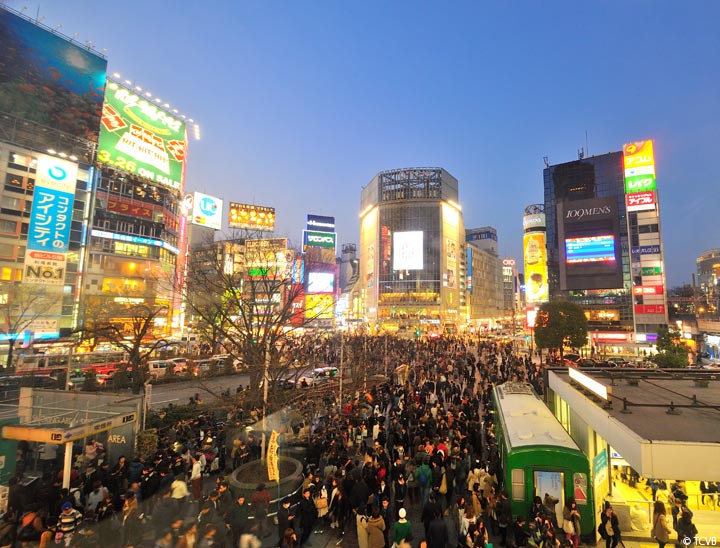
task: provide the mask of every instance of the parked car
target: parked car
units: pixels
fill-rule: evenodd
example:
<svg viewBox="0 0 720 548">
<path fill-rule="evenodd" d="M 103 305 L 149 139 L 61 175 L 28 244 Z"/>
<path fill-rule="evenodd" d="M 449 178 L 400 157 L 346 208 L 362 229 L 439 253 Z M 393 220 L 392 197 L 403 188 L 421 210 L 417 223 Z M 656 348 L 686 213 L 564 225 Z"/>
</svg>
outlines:
<svg viewBox="0 0 720 548">
<path fill-rule="evenodd" d="M 572 366 L 577 365 L 577 363 L 581 358 L 581 356 L 577 354 L 571 353 L 569 354 L 564 354 L 563 357 L 563 364 L 568 366 Z"/>
</svg>

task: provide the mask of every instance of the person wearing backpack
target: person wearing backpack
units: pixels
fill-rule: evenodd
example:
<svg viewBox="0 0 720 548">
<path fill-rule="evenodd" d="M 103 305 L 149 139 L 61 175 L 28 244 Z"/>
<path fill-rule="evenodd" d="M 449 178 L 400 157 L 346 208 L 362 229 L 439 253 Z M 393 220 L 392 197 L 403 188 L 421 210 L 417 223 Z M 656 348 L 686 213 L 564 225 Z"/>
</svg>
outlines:
<svg viewBox="0 0 720 548">
<path fill-rule="evenodd" d="M 415 477 L 419 485 L 421 497 L 421 502 L 423 506 L 427 503 L 431 488 L 432 480 L 432 472 L 427 463 L 424 460 L 420 467 L 417 469 Z"/>
</svg>

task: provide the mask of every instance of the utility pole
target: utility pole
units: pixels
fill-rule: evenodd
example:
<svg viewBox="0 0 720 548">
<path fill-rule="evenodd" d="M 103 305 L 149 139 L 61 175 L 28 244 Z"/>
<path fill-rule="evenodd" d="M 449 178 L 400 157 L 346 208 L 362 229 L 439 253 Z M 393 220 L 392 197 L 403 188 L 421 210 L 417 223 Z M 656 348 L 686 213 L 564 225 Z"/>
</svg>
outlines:
<svg viewBox="0 0 720 548">
<path fill-rule="evenodd" d="M 340 374 L 339 385 L 339 400 L 340 412 L 342 415 L 343 403 L 342 397 L 343 393 L 343 386 L 344 364 L 344 334 L 341 333 L 341 348 L 340 365 L 340 369 L 339 376 Z"/>
</svg>

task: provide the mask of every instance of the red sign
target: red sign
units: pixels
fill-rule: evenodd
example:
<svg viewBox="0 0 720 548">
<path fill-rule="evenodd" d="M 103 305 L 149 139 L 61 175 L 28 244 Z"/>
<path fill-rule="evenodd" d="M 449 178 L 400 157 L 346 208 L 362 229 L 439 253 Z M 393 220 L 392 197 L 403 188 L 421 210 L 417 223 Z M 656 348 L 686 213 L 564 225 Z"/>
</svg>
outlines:
<svg viewBox="0 0 720 548">
<path fill-rule="evenodd" d="M 633 294 L 637 296 L 638 295 L 659 295 L 663 294 L 664 290 L 662 285 L 658 286 L 637 286 L 633 287 Z"/>
<path fill-rule="evenodd" d="M 628 334 L 624 332 L 600 332 L 594 334 L 594 339 L 597 341 L 628 341 Z"/>
<path fill-rule="evenodd" d="M 127 127 L 127 125 L 114 107 L 106 103 L 104 103 L 102 111 L 102 116 L 101 121 L 108 131 L 115 131 Z"/>
<path fill-rule="evenodd" d="M 153 219 L 153 212 L 150 206 L 135 203 L 116 198 L 108 198 L 107 210 L 148 219 Z"/>
<path fill-rule="evenodd" d="M 635 305 L 635 314 L 648 314 L 665 315 L 665 305 L 660 304 L 658 305 Z"/>
<path fill-rule="evenodd" d="M 643 192 L 638 192 L 626 194 L 626 205 L 627 211 L 633 211 L 654 210 L 656 203 L 654 191 L 645 191 Z"/>
</svg>

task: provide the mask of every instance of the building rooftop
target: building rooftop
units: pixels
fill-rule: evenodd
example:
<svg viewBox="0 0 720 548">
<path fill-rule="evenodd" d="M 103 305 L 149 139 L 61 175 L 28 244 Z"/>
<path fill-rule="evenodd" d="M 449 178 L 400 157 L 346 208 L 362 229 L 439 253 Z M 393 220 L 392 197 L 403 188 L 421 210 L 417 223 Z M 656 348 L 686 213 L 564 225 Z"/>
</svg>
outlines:
<svg viewBox="0 0 720 548">
<path fill-rule="evenodd" d="M 690 475 L 709 480 L 720 476 L 720 400 L 720 370 L 684 370 L 584 369 L 580 371 L 597 383 L 596 387 L 601 391 L 606 387 L 609 393 L 607 401 L 570 377 L 569 368 L 554 368 L 548 372 L 548 387 L 562 398 L 596 431 L 624 456 L 637 471 L 647 477 L 688 477 L 687 462 L 693 461 L 693 470 Z"/>
</svg>

